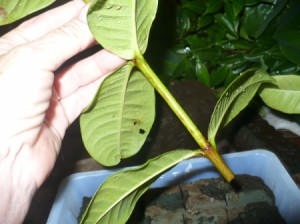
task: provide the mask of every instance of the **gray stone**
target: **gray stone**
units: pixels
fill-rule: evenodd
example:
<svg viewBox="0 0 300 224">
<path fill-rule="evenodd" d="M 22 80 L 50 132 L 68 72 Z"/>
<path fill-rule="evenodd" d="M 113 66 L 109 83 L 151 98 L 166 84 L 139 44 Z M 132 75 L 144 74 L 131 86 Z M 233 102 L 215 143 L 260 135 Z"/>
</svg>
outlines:
<svg viewBox="0 0 300 224">
<path fill-rule="evenodd" d="M 258 223 L 284 223 L 275 205 L 273 194 L 260 178 L 247 175 L 237 175 L 236 182 L 239 186 L 239 190 L 234 189 L 231 185 L 221 178 L 208 179 L 204 180 L 200 180 L 193 183 L 185 184 L 165 189 L 159 189 L 149 190 L 143 198 L 145 205 L 144 219 L 138 223 L 151 224 L 177 223 L 194 224 L 222 224 L 229 223 L 233 224 L 238 223 L 249 224 Z M 131 219 L 132 222 L 136 223 L 136 220 Z"/>
<path fill-rule="evenodd" d="M 184 218 L 185 224 L 226 224 L 228 223 L 227 212 L 225 208 L 208 208 L 206 209 L 194 209 L 191 211 L 186 211 L 184 214 Z"/>
</svg>

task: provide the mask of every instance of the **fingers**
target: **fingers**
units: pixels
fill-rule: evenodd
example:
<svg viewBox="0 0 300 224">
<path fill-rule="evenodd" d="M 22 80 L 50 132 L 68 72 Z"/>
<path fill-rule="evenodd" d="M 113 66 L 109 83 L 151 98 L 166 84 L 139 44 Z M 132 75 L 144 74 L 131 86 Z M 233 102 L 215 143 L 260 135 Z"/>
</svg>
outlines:
<svg viewBox="0 0 300 224">
<path fill-rule="evenodd" d="M 105 50 L 102 50 L 97 53 L 85 59 L 66 69 L 56 76 L 54 85 L 57 92 L 60 98 L 62 99 L 68 96 L 83 86 L 87 85 L 92 82 L 109 73 L 117 68 L 122 65 L 125 61 L 117 56 Z"/>
<path fill-rule="evenodd" d="M 103 76 L 88 85 L 87 85 L 80 88 L 71 95 L 61 100 L 60 103 L 64 109 L 64 113 L 66 117 L 67 121 L 68 122 L 57 122 L 56 128 L 61 136 L 70 124 L 74 122 L 74 121 L 81 113 L 91 102 L 97 91 L 99 87 L 105 78 L 105 76 Z M 56 122 L 53 119 L 52 123 Z"/>
<path fill-rule="evenodd" d="M 96 42 L 95 41 L 89 29 L 85 18 L 86 16 L 86 10 L 82 10 L 80 14 L 68 22 L 56 29 L 49 32 L 42 37 L 32 41 L 24 45 L 19 46 L 13 49 L 7 53 L 9 58 L 16 58 L 16 54 L 20 61 L 20 66 L 29 67 L 35 67 L 33 68 L 49 71 L 55 71 L 67 60 L 78 53 L 86 49 Z"/>
<path fill-rule="evenodd" d="M 63 71 L 55 77 L 54 87 L 57 93 L 60 98 L 60 102 L 64 108 L 69 123 L 71 123 L 77 118 L 84 108 L 86 108 L 92 100 L 98 89 L 100 84 L 108 74 L 119 67 L 126 62 L 124 60 L 105 50 L 101 50 L 101 51 L 92 56 L 81 61 L 67 69 Z"/>
<path fill-rule="evenodd" d="M 67 3 L 61 6 L 48 11 L 29 20 L 21 24 L 20 26 L 4 35 L 0 40 L 0 53 L 4 53 L 16 46 L 27 43 L 38 38 L 70 21 L 77 16 L 79 12 L 86 4 L 81 0 L 75 0 Z"/>
</svg>

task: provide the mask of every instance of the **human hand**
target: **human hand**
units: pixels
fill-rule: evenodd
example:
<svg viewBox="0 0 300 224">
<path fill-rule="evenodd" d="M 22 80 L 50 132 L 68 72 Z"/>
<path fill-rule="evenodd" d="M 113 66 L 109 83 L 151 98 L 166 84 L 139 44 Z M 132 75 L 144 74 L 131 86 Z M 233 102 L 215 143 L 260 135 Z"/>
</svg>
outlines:
<svg viewBox="0 0 300 224">
<path fill-rule="evenodd" d="M 22 24 L 17 28 L 3 36 L 0 40 L 0 100 L 1 104 L 0 115 L 0 190 L 1 194 L 0 209 L 0 223 L 21 223 L 27 212 L 33 195 L 44 181 L 52 169 L 60 149 L 62 139 L 68 126 L 77 118 L 82 111 L 91 101 L 96 92 L 99 85 L 108 73 L 122 65 L 124 61 L 116 56 L 104 50 L 74 64 L 54 75 L 55 71 L 68 59 L 96 43 L 85 22 L 86 7 L 82 0 L 74 0 L 62 6 L 40 15 Z"/>
</svg>

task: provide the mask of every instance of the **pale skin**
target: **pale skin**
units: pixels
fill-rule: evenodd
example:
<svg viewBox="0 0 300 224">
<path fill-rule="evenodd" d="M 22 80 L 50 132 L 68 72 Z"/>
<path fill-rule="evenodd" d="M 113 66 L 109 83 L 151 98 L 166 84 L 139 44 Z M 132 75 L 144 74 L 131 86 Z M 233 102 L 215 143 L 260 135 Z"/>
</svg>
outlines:
<svg viewBox="0 0 300 224">
<path fill-rule="evenodd" d="M 124 61 L 111 53 L 103 50 L 70 66 L 57 74 L 54 72 L 68 59 L 95 44 L 95 40 L 89 30 L 85 19 L 87 7 L 82 0 L 75 0 L 27 21 L 5 35 L 0 40 L 0 100 L 1 104 L 0 113 L 0 141 L 1 145 L 0 156 L 0 223 L 22 223 L 30 205 L 32 197 L 52 170 L 61 146 L 61 143 L 67 128 L 78 117 L 82 111 L 91 101 L 103 79 L 111 72 L 122 65 Z"/>
</svg>

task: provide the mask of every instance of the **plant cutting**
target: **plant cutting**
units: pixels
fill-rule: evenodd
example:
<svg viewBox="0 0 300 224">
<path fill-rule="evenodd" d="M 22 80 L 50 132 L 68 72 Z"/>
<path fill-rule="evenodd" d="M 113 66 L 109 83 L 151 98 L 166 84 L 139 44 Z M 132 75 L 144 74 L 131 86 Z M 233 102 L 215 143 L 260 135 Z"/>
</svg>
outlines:
<svg viewBox="0 0 300 224">
<path fill-rule="evenodd" d="M 131 212 L 134 204 L 156 178 L 164 172 L 183 160 L 196 156 L 204 156 L 211 160 L 223 175 L 227 181 L 231 181 L 234 177 L 217 152 L 215 138 L 218 130 L 228 124 L 250 101 L 258 90 L 263 91 L 270 89 L 279 90 L 280 86 L 276 84 L 276 78 L 272 78 L 264 69 L 251 69 L 244 72 L 227 87 L 217 104 L 210 123 L 207 141 L 156 75 L 148 64 L 143 56 L 146 50 L 151 25 L 155 17 L 158 1 L 111 1 L 94 1 L 91 5 L 88 15 L 88 20 L 91 30 L 95 37 L 102 46 L 129 61 L 123 67 L 116 71 L 104 81 L 91 105 L 83 113 L 80 119 L 83 139 L 86 147 L 94 159 L 105 165 L 110 166 L 117 164 L 122 158 L 126 158 L 136 153 L 145 140 L 154 120 L 154 100 L 153 87 L 159 92 L 194 138 L 200 149 L 190 150 L 178 150 L 164 154 L 151 160 L 144 165 L 133 170 L 129 170 L 118 173 L 109 178 L 101 187 L 93 199 L 91 205 L 82 221 L 101 222 L 126 222 Z M 101 199 L 106 194 L 110 200 L 110 204 L 101 203 Z M 110 186 L 122 186 L 128 181 L 123 191 L 119 187 L 114 192 Z M 264 83 L 272 85 L 262 89 Z M 122 218 L 116 215 L 121 210 Z M 261 93 L 262 99 L 266 98 Z"/>
<path fill-rule="evenodd" d="M 140 167 L 119 172 L 109 177 L 101 186 L 93 198 L 83 217 L 82 222 L 117 223 L 125 223 L 129 217 L 137 200 L 145 192 L 158 176 L 183 160 L 189 158 L 197 156 L 203 156 L 209 159 L 229 182 L 235 177 L 217 153 L 215 138 L 218 130 L 226 125 L 243 109 L 247 106 L 259 89 L 261 98 L 266 99 L 267 91 L 273 89 L 277 90 L 287 88 L 275 83 L 280 77 L 273 78 L 263 69 L 250 69 L 240 74 L 224 91 L 217 104 L 212 116 L 208 131 L 208 141 L 204 137 L 153 71 L 144 57 L 151 25 L 155 17 L 158 1 L 111 1 L 94 1 L 91 5 L 87 16 L 90 28 L 96 39 L 103 47 L 125 59 L 129 62 L 108 77 L 100 88 L 93 102 L 82 115 L 80 120 L 83 139 L 87 149 L 96 160 L 105 165 L 114 165 L 119 162 L 120 158 L 126 158 L 136 153 L 144 142 L 153 122 L 153 114 L 154 108 L 150 109 L 151 104 L 154 105 L 152 86 L 156 89 L 198 143 L 200 149 L 188 150 L 177 150 L 169 152 L 152 159 Z M 116 98 L 120 104 L 116 108 Z M 298 103 L 292 107 L 296 110 Z M 299 80 L 297 76 L 292 77 Z"/>
</svg>

